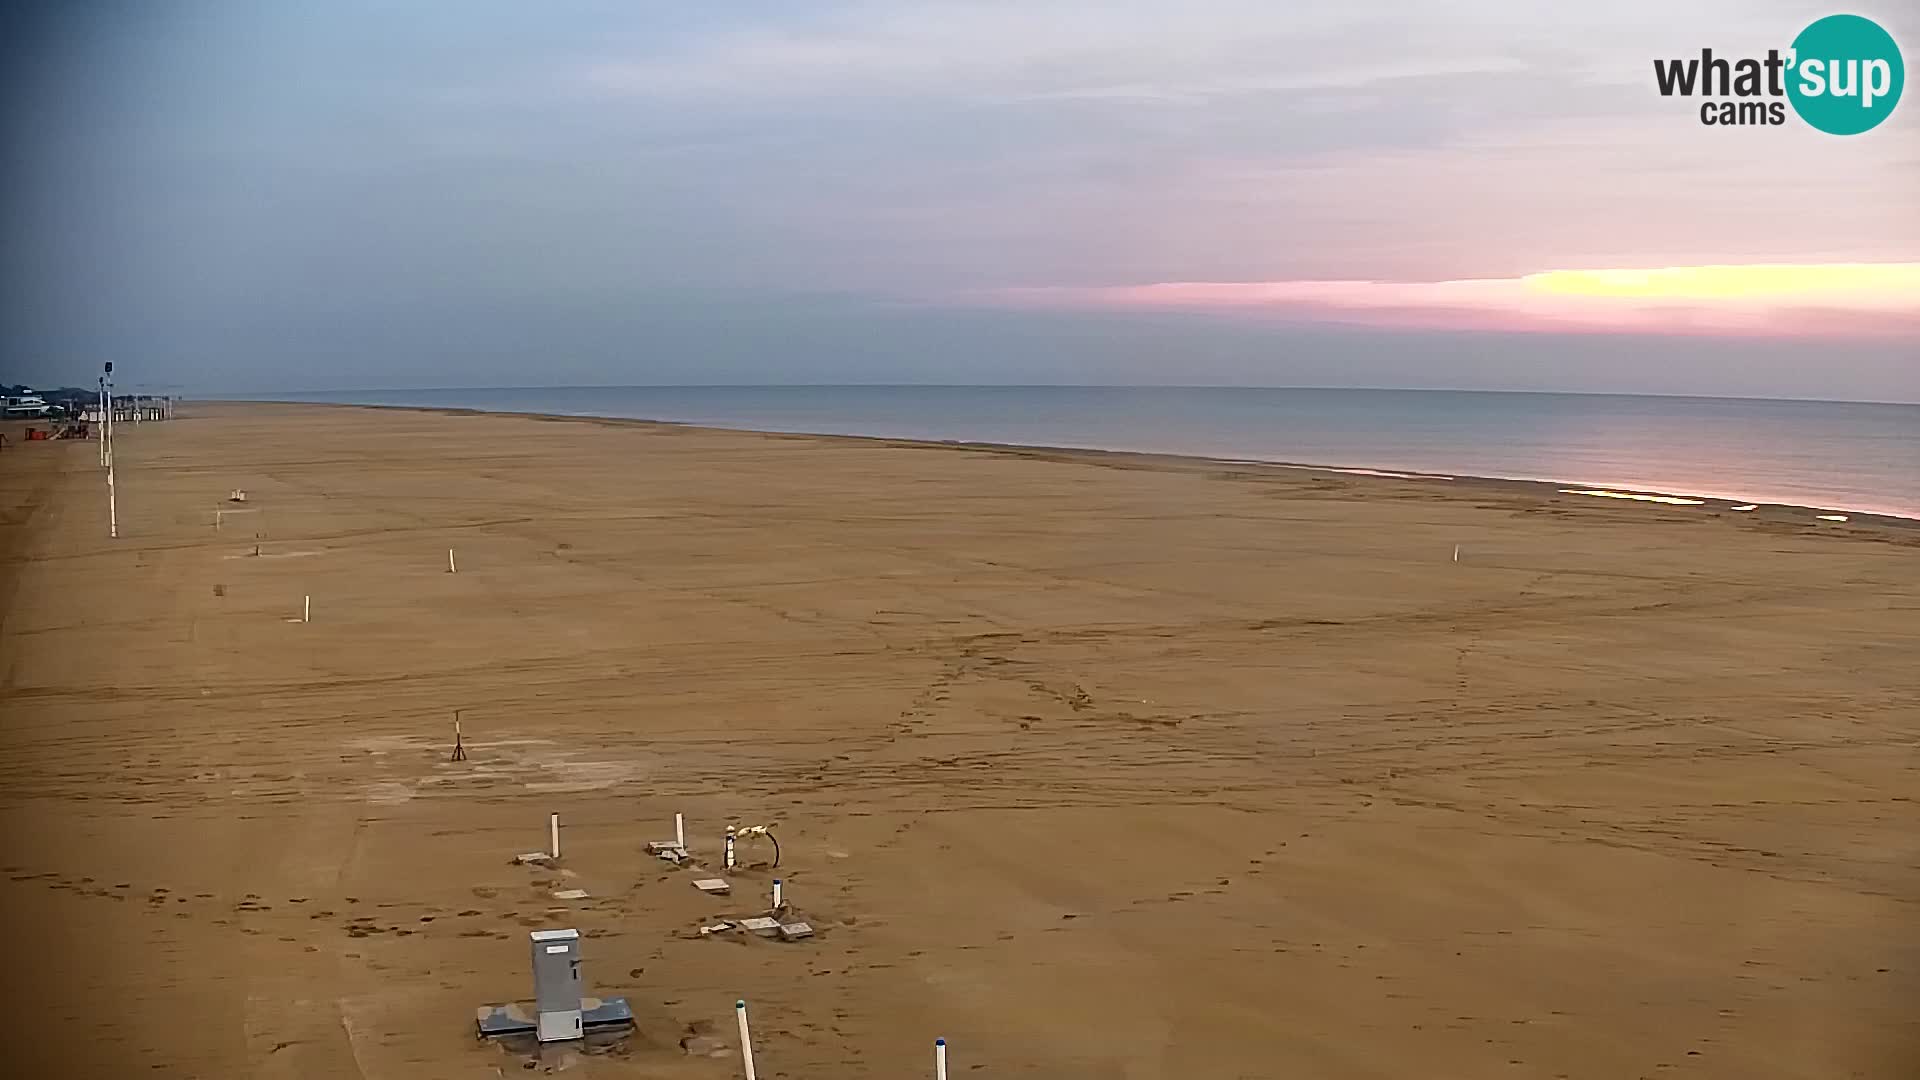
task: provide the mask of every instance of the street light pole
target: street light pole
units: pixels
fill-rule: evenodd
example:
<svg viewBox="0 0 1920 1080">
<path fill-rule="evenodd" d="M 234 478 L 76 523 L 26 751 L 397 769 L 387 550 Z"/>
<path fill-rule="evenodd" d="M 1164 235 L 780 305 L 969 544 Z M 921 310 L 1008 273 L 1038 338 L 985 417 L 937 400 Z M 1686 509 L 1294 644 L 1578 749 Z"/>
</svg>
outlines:
<svg viewBox="0 0 1920 1080">
<path fill-rule="evenodd" d="M 115 472 L 111 445 L 112 435 L 112 393 L 111 386 L 112 362 L 106 362 L 103 378 L 106 386 L 108 403 L 108 409 L 106 417 L 106 449 L 107 478 L 109 501 L 110 539 L 117 539 L 117 498 L 115 480 Z"/>
</svg>

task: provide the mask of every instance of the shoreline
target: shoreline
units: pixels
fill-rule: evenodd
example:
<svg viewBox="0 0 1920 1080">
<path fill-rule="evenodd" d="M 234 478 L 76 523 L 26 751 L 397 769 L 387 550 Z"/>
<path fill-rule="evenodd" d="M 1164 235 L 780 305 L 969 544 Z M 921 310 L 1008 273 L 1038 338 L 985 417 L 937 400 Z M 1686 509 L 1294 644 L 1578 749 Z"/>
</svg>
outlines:
<svg viewBox="0 0 1920 1080">
<path fill-rule="evenodd" d="M 1812 527 L 1878 526 L 1902 530 L 1920 530 L 1920 515 L 1910 517 L 1848 507 L 1776 502 L 1581 481 L 1433 473 L 1393 467 L 1233 458 L 1081 446 L 913 438 L 893 436 L 726 427 L 666 419 L 458 407 L 231 398 L 199 399 L 204 404 L 342 409 L 370 409 L 461 416 L 509 416 L 543 421 L 644 426 L 757 435 L 770 438 L 848 441 L 923 449 L 941 449 L 1004 454 L 1033 458 L 1062 458 L 1121 467 L 1218 468 L 1323 472 L 1362 481 L 1416 485 L 1441 484 L 1491 491 L 1528 494 L 1567 505 L 1639 503 L 1642 507 L 1737 516 L 1756 521 L 1789 523 Z M 1846 515 L 1845 521 L 1822 520 L 1822 514 Z M 1734 507 L 1752 505 L 1752 510 L 1735 511 Z"/>
</svg>

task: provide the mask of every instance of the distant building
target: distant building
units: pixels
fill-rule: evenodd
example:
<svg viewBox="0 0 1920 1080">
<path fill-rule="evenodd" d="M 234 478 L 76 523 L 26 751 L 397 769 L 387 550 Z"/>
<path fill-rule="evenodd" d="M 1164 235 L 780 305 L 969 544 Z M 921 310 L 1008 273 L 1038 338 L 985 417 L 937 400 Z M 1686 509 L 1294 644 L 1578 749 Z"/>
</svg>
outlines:
<svg viewBox="0 0 1920 1080">
<path fill-rule="evenodd" d="M 57 410 L 37 394 L 26 393 L 21 395 L 10 395 L 4 398 L 4 417 L 10 419 L 47 417 Z"/>
</svg>

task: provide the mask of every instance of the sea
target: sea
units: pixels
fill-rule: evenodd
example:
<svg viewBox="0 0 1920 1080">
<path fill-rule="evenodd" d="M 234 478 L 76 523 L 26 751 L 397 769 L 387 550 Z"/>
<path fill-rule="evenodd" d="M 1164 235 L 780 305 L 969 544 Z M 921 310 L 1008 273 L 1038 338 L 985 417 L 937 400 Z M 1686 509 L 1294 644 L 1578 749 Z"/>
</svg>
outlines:
<svg viewBox="0 0 1920 1080">
<path fill-rule="evenodd" d="M 1920 518 L 1920 405 L 1730 398 L 1436 390 L 1013 386 L 807 386 L 487 388 L 392 390 L 271 395 L 272 400 L 436 407 L 660 420 L 724 428 L 1166 453 L 1221 459 L 1504 478 Z"/>
</svg>

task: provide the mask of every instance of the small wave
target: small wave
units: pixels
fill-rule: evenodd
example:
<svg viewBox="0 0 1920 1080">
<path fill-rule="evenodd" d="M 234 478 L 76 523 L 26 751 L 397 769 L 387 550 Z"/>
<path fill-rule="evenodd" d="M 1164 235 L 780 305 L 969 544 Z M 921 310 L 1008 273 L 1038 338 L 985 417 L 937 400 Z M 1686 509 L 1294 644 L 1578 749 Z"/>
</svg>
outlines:
<svg viewBox="0 0 1920 1080">
<path fill-rule="evenodd" d="M 1704 500 L 1678 496 L 1616 491 L 1604 489 L 1583 489 L 1561 488 L 1559 493 L 1675 505 L 1704 505 Z"/>
</svg>

